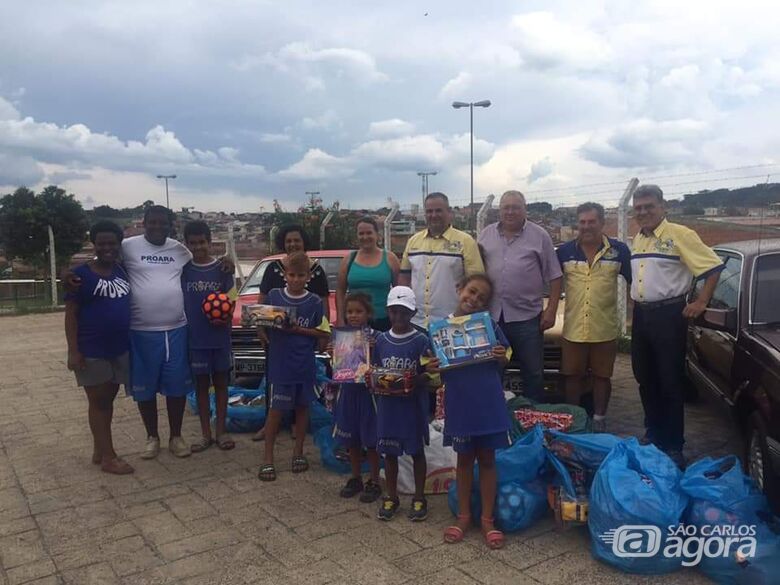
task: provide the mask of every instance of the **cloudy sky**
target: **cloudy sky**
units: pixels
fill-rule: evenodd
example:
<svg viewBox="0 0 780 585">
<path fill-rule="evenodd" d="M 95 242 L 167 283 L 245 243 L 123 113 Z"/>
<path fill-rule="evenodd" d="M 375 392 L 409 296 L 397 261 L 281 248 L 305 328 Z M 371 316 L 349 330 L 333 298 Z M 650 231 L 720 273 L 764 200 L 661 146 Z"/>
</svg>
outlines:
<svg viewBox="0 0 780 585">
<path fill-rule="evenodd" d="M 429 184 L 460 203 L 469 200 L 469 110 L 453 110 L 451 101 L 493 100 L 490 109 L 475 109 L 475 199 L 516 187 L 529 193 L 529 198 L 563 204 L 585 199 L 614 202 L 629 177 L 655 178 L 672 195 L 697 189 L 754 184 L 780 172 L 780 46 L 780 5 L 775 1 L 642 1 L 603 0 L 466 2 L 459 0 L 375 2 L 371 1 L 153 0 L 116 1 L 78 0 L 5 1 L 0 12 L 0 194 L 23 184 L 37 188 L 54 182 L 74 193 L 86 204 L 136 205 L 147 199 L 165 200 L 157 174 L 178 174 L 171 186 L 172 205 L 231 211 L 269 209 L 275 197 L 290 211 L 304 200 L 306 191 L 320 191 L 326 204 L 338 199 L 346 207 L 381 205 L 389 196 L 405 206 L 420 199 L 419 170 L 438 171 Z"/>
</svg>

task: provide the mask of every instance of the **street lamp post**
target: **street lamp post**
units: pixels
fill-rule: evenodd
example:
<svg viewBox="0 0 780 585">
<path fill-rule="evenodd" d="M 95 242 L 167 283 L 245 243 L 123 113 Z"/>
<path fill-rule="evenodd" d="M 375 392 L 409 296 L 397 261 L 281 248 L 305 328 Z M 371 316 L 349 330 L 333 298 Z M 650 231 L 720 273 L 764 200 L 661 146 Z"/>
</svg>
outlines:
<svg viewBox="0 0 780 585">
<path fill-rule="evenodd" d="M 468 107 L 470 114 L 470 213 L 473 221 L 474 211 L 474 202 L 473 169 L 474 165 L 473 160 L 473 107 L 481 107 L 486 108 L 491 105 L 491 100 L 483 100 L 476 102 L 464 102 L 456 101 L 451 104 L 453 108 L 458 109 Z"/>
<path fill-rule="evenodd" d="M 428 177 L 432 175 L 434 176 L 437 175 L 437 171 L 433 171 L 425 172 L 421 171 L 416 174 L 421 177 L 422 185 L 422 203 L 424 208 L 426 198 L 428 194 Z"/>
<path fill-rule="evenodd" d="M 176 174 L 168 175 L 164 175 L 158 174 L 157 177 L 159 179 L 164 179 L 165 183 L 166 203 L 166 207 L 170 210 L 169 197 L 169 190 L 168 183 L 169 179 L 172 180 L 177 178 Z"/>
<path fill-rule="evenodd" d="M 320 195 L 320 191 L 305 191 L 305 193 L 309 198 L 309 204 L 312 210 L 313 210 L 315 206 L 316 196 Z"/>
</svg>

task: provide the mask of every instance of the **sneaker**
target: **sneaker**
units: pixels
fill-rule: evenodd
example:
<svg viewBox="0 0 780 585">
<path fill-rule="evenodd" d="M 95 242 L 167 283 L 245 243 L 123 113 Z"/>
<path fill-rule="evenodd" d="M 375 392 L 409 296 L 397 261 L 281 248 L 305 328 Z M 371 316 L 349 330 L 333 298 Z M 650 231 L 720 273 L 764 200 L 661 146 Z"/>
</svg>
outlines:
<svg viewBox="0 0 780 585">
<path fill-rule="evenodd" d="M 145 447 L 140 456 L 141 458 L 146 460 L 155 459 L 158 455 L 160 451 L 160 441 L 159 437 L 148 437 L 146 441 Z"/>
<path fill-rule="evenodd" d="M 345 486 L 340 490 L 340 497 L 345 498 L 351 498 L 363 491 L 364 488 L 362 480 L 360 477 L 351 477 L 347 482 Z"/>
<path fill-rule="evenodd" d="M 378 519 L 388 521 L 392 519 L 396 513 L 400 505 L 400 502 L 398 498 L 392 498 L 386 495 L 383 499 L 377 515 Z"/>
<path fill-rule="evenodd" d="M 169 451 L 175 456 L 180 458 L 189 457 L 191 454 L 191 449 L 179 435 L 178 437 L 172 437 L 169 441 Z"/>
<path fill-rule="evenodd" d="M 380 485 L 372 480 L 368 480 L 365 484 L 363 489 L 363 493 L 359 497 L 360 502 L 365 503 L 372 503 L 376 501 L 382 494 L 382 489 Z"/>
<path fill-rule="evenodd" d="M 680 450 L 668 450 L 664 452 L 667 454 L 667 455 L 675 464 L 681 471 L 684 471 L 687 465 L 687 461 L 683 454 Z"/>
<path fill-rule="evenodd" d="M 606 433 L 606 418 L 598 419 L 592 419 L 591 429 L 593 433 Z"/>
<path fill-rule="evenodd" d="M 424 498 L 413 498 L 412 500 L 411 507 L 408 513 L 408 518 L 414 522 L 419 522 L 425 520 L 427 517 L 428 511 L 427 500 Z"/>
</svg>

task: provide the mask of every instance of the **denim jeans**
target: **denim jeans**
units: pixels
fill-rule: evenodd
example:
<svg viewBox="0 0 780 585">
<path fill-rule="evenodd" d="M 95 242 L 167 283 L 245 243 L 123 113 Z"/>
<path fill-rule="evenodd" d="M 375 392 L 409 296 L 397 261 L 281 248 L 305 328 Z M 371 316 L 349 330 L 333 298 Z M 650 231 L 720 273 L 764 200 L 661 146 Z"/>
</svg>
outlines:
<svg viewBox="0 0 780 585">
<path fill-rule="evenodd" d="M 509 341 L 512 349 L 512 359 L 520 364 L 520 369 L 524 394 L 527 398 L 537 401 L 542 401 L 544 394 L 543 374 L 544 370 L 544 354 L 543 350 L 544 336 L 540 328 L 540 316 L 525 321 L 505 322 L 502 318 L 499 322 L 499 326 Z"/>
</svg>

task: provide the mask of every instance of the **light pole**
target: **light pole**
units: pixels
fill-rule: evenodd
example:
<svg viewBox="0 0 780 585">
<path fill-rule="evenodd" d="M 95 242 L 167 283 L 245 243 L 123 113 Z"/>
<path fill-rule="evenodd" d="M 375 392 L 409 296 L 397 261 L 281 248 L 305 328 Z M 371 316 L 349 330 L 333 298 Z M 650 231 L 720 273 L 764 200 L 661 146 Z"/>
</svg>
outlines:
<svg viewBox="0 0 780 585">
<path fill-rule="evenodd" d="M 473 107 L 481 107 L 486 108 L 491 105 L 491 100 L 484 100 L 476 102 L 465 102 L 455 101 L 451 104 L 453 108 L 458 109 L 468 107 L 470 114 L 470 214 L 473 220 L 474 210 L 473 206 L 474 202 L 473 169 L 474 165 L 473 160 Z"/>
<path fill-rule="evenodd" d="M 159 179 L 164 179 L 165 183 L 166 203 L 166 207 L 170 210 L 169 197 L 169 192 L 168 183 L 169 179 L 172 180 L 177 178 L 176 174 L 168 175 L 162 175 L 158 174 L 157 177 Z"/>
<path fill-rule="evenodd" d="M 432 175 L 434 176 L 437 175 L 437 171 L 433 171 L 425 172 L 421 171 L 416 174 L 421 177 L 422 185 L 422 197 L 423 209 L 425 204 L 425 200 L 428 194 L 428 177 Z"/>
<path fill-rule="evenodd" d="M 309 203 L 311 210 L 314 210 L 315 206 L 315 200 L 316 196 L 320 195 L 320 191 L 305 191 L 305 193 L 309 198 Z"/>
</svg>

